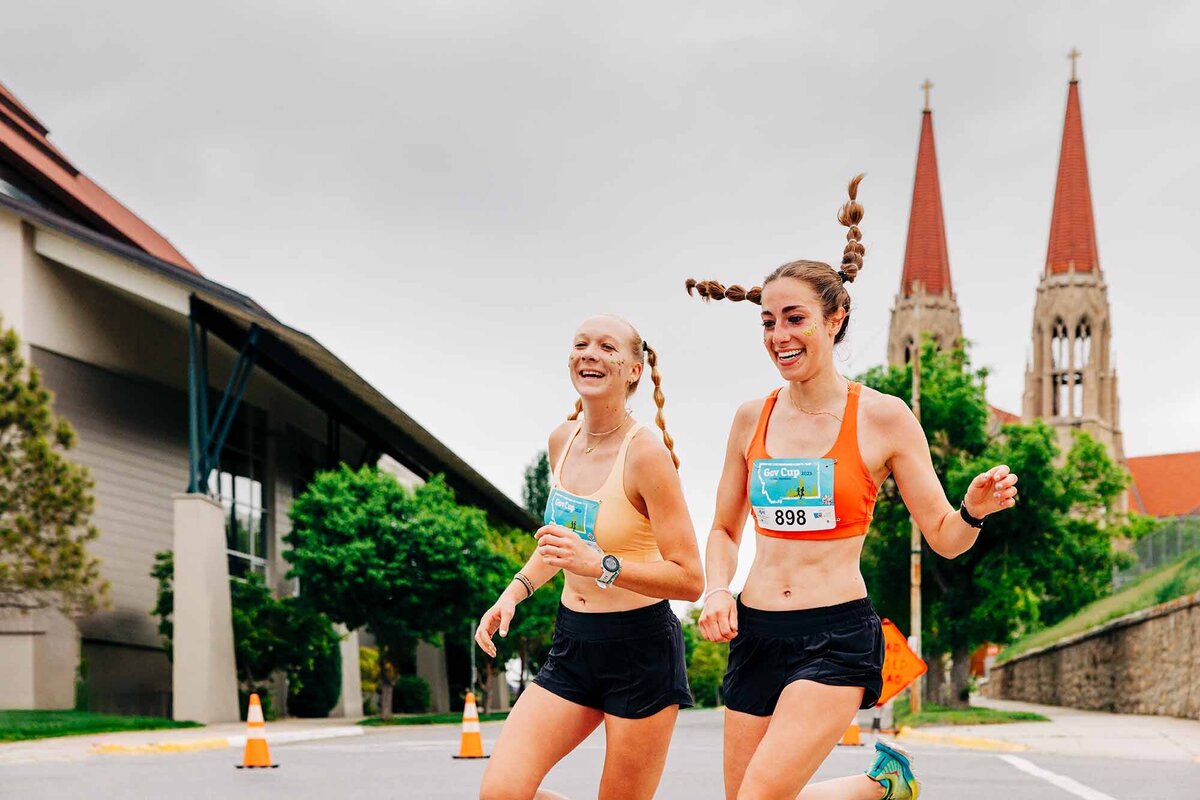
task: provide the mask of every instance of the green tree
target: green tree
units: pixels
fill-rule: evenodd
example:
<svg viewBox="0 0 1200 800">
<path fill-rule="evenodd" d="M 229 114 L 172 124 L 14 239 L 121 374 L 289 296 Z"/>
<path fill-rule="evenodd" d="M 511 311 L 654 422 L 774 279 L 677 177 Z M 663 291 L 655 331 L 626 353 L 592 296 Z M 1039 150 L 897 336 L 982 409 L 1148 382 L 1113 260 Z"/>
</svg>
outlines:
<svg viewBox="0 0 1200 800">
<path fill-rule="evenodd" d="M 519 604 L 509 630 L 507 637 L 494 636 L 498 656 L 494 660 L 481 656 L 476 661 L 483 673 L 482 682 L 486 685 L 489 665 L 501 665 L 513 658 L 518 658 L 521 664 L 518 694 L 525 690 L 526 674 L 534 675 L 548 655 L 564 581 L 561 571 L 528 598 Z M 524 565 L 536 547 L 536 540 L 527 533 L 513 530 L 494 537 L 490 544 L 502 558 L 502 571 L 493 596 L 483 599 L 483 604 L 475 611 L 474 621 L 487 608 L 510 581 L 512 575 Z"/>
<path fill-rule="evenodd" d="M 405 489 L 390 475 L 368 466 L 355 471 L 344 465 L 336 470 L 320 473 L 291 507 L 292 530 L 285 540 L 290 548 L 284 555 L 291 565 L 289 576 L 300 579 L 306 599 L 332 619 L 352 629 L 368 627 L 379 644 L 381 715 L 391 718 L 393 683 L 409 662 L 417 640 L 440 642 L 443 631 L 466 632 L 469 620 L 477 617 L 485 597 L 490 604 L 499 581 L 507 582 L 504 558 L 489 544 L 494 535 L 482 510 L 459 505 L 441 475 L 414 490 Z"/>
<path fill-rule="evenodd" d="M 264 703 L 264 713 L 269 713 L 270 685 L 276 672 L 283 671 L 288 677 L 288 712 L 303 716 L 326 716 L 341 694 L 340 638 L 328 619 L 303 603 L 300 598 L 275 598 L 259 573 L 251 572 L 243 578 L 230 578 L 231 617 L 237 678 L 243 710 L 250 692 L 258 692 Z M 157 580 L 157 600 L 152 613 L 159 618 L 158 628 L 168 659 L 173 658 L 173 552 L 165 551 L 156 554 L 151 576 Z"/>
<path fill-rule="evenodd" d="M 682 626 L 685 646 L 685 660 L 688 680 L 697 707 L 718 706 L 722 703 L 721 688 L 728 661 L 729 648 L 727 644 L 712 642 L 703 639 L 697 624 L 702 608 L 696 607 L 691 610 L 688 618 Z"/>
<path fill-rule="evenodd" d="M 54 607 L 69 615 L 92 611 L 106 601 L 108 584 L 99 577 L 99 561 L 88 553 L 87 546 L 99 533 L 88 521 L 93 510 L 92 483 L 85 469 L 68 460 L 63 454 L 74 446 L 74 433 L 67 421 L 52 415 L 52 394 L 44 387 L 39 371 L 21 358 L 19 336 L 0 321 L 0 608 L 24 612 Z"/>
<path fill-rule="evenodd" d="M 550 493 L 551 473 L 547 452 L 543 450 L 538 452 L 533 461 L 526 466 L 524 474 L 523 495 L 524 508 L 536 519 L 541 519 Z"/>
<path fill-rule="evenodd" d="M 951 561 L 940 557 L 923 544 L 923 649 L 928 662 L 937 663 L 948 653 L 952 664 L 950 692 L 943 700 L 951 704 L 965 703 L 971 651 L 984 642 L 1006 643 L 1025 632 L 1059 620 L 1107 592 L 1116 556 L 1111 539 L 1123 533 L 1122 521 L 1108 512 L 1125 483 L 1124 473 L 1099 442 L 1080 432 L 1063 459 L 1055 432 L 1039 420 L 1031 425 L 1005 425 L 996 437 L 989 439 L 984 385 L 985 371 L 973 371 L 963 350 L 941 354 L 926 341 L 921 356 L 921 421 L 930 442 L 934 466 L 950 499 L 961 498 L 974 475 L 1002 462 L 1020 476 L 1020 503 L 988 519 L 973 549 Z M 891 478 L 880 490 L 875 517 L 864 551 L 863 571 L 881 614 L 904 623 L 909 619 L 908 581 L 896 579 L 908 574 L 910 519 Z M 862 377 L 866 384 L 909 400 L 911 367 L 872 370 Z M 931 689 L 936 690 L 940 670 L 929 670 Z"/>
</svg>

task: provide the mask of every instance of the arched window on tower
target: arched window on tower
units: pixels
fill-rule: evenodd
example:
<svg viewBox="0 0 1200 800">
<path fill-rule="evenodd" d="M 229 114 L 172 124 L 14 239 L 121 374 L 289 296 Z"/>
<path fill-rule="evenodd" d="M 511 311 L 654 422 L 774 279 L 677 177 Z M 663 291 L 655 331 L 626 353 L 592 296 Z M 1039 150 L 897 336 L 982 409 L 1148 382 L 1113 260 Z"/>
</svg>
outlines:
<svg viewBox="0 0 1200 800">
<path fill-rule="evenodd" d="M 904 347 L 904 363 L 907 364 L 911 363 L 915 354 L 915 344 L 913 338 L 911 337 L 906 339 Z"/>
<path fill-rule="evenodd" d="M 1073 378 L 1070 369 L 1071 344 L 1068 329 L 1063 319 L 1057 318 L 1052 329 L 1051 348 L 1052 365 L 1051 384 L 1053 388 L 1052 401 L 1052 417 L 1071 416 L 1071 393 Z"/>
<path fill-rule="evenodd" d="M 1073 347 L 1073 365 L 1074 369 L 1071 402 L 1071 416 L 1082 416 L 1083 410 L 1083 401 L 1082 397 L 1084 377 L 1084 370 L 1090 357 L 1091 339 L 1090 323 L 1085 316 L 1077 325 L 1074 332 Z"/>
</svg>

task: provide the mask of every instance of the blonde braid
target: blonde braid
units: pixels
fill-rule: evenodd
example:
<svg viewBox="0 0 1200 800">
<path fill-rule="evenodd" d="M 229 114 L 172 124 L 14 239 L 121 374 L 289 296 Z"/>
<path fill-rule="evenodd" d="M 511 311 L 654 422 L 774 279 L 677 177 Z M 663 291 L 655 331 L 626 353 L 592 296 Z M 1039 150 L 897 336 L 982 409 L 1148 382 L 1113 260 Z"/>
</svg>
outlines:
<svg viewBox="0 0 1200 800">
<path fill-rule="evenodd" d="M 680 460 L 675 452 L 673 439 L 667 431 L 663 411 L 665 397 L 661 388 L 661 378 L 658 368 L 658 357 L 656 351 L 643 340 L 643 345 L 651 371 L 651 378 L 654 386 L 653 397 L 657 410 L 655 420 L 663 435 L 663 440 L 669 451 L 677 471 L 680 465 Z"/>
<path fill-rule="evenodd" d="M 580 398 L 576 400 L 575 407 L 573 413 L 568 416 L 567 420 L 569 421 L 578 419 L 583 410 L 583 406 L 582 399 Z"/>
</svg>

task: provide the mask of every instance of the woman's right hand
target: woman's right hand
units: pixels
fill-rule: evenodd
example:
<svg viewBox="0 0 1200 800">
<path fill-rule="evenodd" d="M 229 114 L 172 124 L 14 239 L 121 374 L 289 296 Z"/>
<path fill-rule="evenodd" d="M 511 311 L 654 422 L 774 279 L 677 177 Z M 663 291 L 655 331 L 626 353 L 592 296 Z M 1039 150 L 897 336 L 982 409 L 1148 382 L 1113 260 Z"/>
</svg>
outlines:
<svg viewBox="0 0 1200 800">
<path fill-rule="evenodd" d="M 506 637 L 510 623 L 515 612 L 515 603 L 505 595 L 502 595 L 493 606 L 483 614 L 475 633 L 475 640 L 479 646 L 485 653 L 494 658 L 498 654 L 492 637 L 498 630 L 502 637 Z"/>
<path fill-rule="evenodd" d="M 732 594 L 726 591 L 718 591 L 707 596 L 698 624 L 701 632 L 706 640 L 714 642 L 728 642 L 737 636 L 738 626 L 736 602 Z"/>
</svg>

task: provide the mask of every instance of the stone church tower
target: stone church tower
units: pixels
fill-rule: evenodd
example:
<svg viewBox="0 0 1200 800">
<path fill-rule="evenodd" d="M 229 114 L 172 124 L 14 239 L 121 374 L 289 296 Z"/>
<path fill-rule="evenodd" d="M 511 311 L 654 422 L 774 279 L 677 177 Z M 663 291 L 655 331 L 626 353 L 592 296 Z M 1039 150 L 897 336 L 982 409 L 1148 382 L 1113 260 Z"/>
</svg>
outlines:
<svg viewBox="0 0 1200 800">
<path fill-rule="evenodd" d="M 909 361 L 923 332 L 928 333 L 942 350 L 951 348 L 962 335 L 959 309 L 952 288 L 933 133 L 932 112 L 929 105 L 929 90 L 933 85 L 927 81 L 923 87 L 926 93 L 920 135 L 909 227 L 901 283 L 891 314 L 888 350 L 888 364 L 903 365 Z"/>
<path fill-rule="evenodd" d="M 1046 264 L 1037 292 L 1033 323 L 1031 359 L 1027 366 L 1022 421 L 1042 418 L 1059 432 L 1062 447 L 1070 446 L 1070 430 L 1083 429 L 1105 444 L 1114 458 L 1124 462 L 1116 376 L 1111 357 L 1111 324 L 1107 288 L 1099 263 L 1084 142 L 1078 83 L 1072 54 L 1072 76 L 1069 87 Z"/>
</svg>

